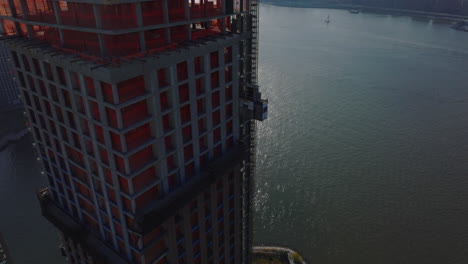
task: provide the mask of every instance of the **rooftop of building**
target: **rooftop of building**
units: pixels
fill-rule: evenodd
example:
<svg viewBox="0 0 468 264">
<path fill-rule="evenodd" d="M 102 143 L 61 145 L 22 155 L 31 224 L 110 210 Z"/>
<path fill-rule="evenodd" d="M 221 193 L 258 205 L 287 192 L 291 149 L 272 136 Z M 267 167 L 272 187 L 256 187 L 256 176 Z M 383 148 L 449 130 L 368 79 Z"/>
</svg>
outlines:
<svg viewBox="0 0 468 264">
<path fill-rule="evenodd" d="M 126 0 L 62 1 L 30 0 L 10 2 L 6 0 L 0 0 L 0 8 L 1 32 L 7 36 L 22 36 L 32 39 L 44 41 L 57 48 L 69 53 L 98 60 L 104 56 L 105 60 L 118 61 L 136 56 L 143 57 L 151 53 L 174 49 L 178 45 L 186 41 L 201 39 L 215 35 L 222 35 L 228 32 L 236 32 L 237 28 L 234 16 L 247 12 L 247 7 L 243 8 L 237 2 L 238 8 L 234 5 L 232 0 L 227 1 L 215 0 L 195 1 L 177 0 L 165 1 L 155 0 L 151 1 L 145 0 L 134 1 Z"/>
<path fill-rule="evenodd" d="M 242 34 L 230 34 L 211 36 L 207 38 L 194 41 L 187 41 L 170 50 L 155 52 L 147 52 L 134 56 L 126 58 L 120 58 L 118 61 L 101 57 L 87 56 L 83 54 L 74 53 L 55 48 L 42 41 L 25 39 L 20 37 L 12 37 L 0 38 L 5 46 L 14 51 L 18 51 L 22 53 L 26 52 L 32 56 L 65 68 L 79 72 L 98 80 L 111 84 L 116 84 L 140 75 L 146 65 L 155 68 L 165 67 L 179 61 L 185 61 L 188 56 L 199 56 L 210 51 L 216 50 L 221 46 L 229 45 L 237 42 L 241 38 L 247 38 L 246 32 Z"/>
</svg>

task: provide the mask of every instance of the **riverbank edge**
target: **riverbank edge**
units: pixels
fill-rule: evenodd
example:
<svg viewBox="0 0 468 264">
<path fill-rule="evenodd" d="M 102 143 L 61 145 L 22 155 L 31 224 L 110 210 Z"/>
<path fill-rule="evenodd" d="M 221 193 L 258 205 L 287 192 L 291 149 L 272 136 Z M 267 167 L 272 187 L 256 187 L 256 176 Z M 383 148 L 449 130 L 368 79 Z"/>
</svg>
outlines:
<svg viewBox="0 0 468 264">
<path fill-rule="evenodd" d="M 2 151 L 8 147 L 9 145 L 19 141 L 25 136 L 28 134 L 29 130 L 26 128 L 22 130 L 14 133 L 11 133 L 7 135 L 2 138 L 0 138 L 0 151 Z"/>
<path fill-rule="evenodd" d="M 2 233 L 0 233 L 0 248 L 3 255 L 2 257 L 0 254 L 0 259 L 1 263 L 9 264 L 13 264 L 13 260 L 12 260 L 10 252 L 5 240 L 3 237 Z"/>
<path fill-rule="evenodd" d="M 358 5 L 336 4 L 327 4 L 301 3 L 281 2 L 281 3 L 273 1 L 261 1 L 261 3 L 269 5 L 278 6 L 298 8 L 322 8 L 326 9 L 359 10 L 363 12 L 380 13 L 395 15 L 399 15 L 415 17 L 434 19 L 449 21 L 453 22 L 457 22 L 461 20 L 468 20 L 468 16 L 459 15 L 443 13 L 437 13 L 421 11 L 414 10 L 400 9 L 387 8 Z"/>
<path fill-rule="evenodd" d="M 284 264 L 307 264 L 303 258 L 298 252 L 286 247 L 272 246 L 255 246 L 253 249 L 253 258 L 254 256 L 253 264 L 257 264 L 262 263 L 263 257 L 273 261 L 272 263 L 278 263 L 279 260 Z M 287 258 L 287 263 L 281 261 L 282 257 Z M 260 259 L 255 262 L 255 258 Z M 267 261 L 269 260 L 264 259 Z"/>
</svg>

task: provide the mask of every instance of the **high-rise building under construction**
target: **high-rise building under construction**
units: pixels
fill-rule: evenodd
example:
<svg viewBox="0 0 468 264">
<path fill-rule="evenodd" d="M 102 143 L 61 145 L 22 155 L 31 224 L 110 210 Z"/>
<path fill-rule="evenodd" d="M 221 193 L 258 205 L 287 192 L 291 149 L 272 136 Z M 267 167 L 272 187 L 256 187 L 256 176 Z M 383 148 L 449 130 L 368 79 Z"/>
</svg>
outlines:
<svg viewBox="0 0 468 264">
<path fill-rule="evenodd" d="M 38 193 L 43 215 L 58 228 L 63 237 L 62 251 L 70 263 L 174 263 L 249 263 L 252 244 L 252 214 L 253 178 L 255 166 L 255 120 L 266 119 L 267 102 L 261 99 L 257 83 L 257 42 L 258 4 L 255 0 L 0 0 L 0 19 L 3 42 L 10 50 L 35 147 L 49 185 Z"/>
</svg>

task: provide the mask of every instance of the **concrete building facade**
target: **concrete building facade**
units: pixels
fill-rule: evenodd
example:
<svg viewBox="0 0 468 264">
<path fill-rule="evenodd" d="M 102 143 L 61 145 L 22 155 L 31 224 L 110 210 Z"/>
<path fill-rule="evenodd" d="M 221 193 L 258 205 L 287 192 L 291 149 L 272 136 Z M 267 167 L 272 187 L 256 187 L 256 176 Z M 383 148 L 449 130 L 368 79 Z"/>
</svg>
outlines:
<svg viewBox="0 0 468 264">
<path fill-rule="evenodd" d="M 58 228 L 63 238 L 62 252 L 71 263 L 249 263 L 252 237 L 251 209 L 254 168 L 255 120 L 266 119 L 266 101 L 262 100 L 257 85 L 257 31 L 258 1 L 206 0 L 108 0 L 64 1 L 0 0 L 0 19 L 5 37 L 3 42 L 10 50 L 38 158 L 48 179 L 48 186 L 38 193 L 44 216 Z"/>
</svg>

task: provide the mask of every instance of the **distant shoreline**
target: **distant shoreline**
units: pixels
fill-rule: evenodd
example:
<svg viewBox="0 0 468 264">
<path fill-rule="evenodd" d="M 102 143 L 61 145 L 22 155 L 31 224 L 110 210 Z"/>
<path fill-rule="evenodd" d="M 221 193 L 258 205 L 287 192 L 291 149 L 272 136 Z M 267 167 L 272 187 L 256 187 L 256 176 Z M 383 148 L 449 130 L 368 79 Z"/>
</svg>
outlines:
<svg viewBox="0 0 468 264">
<path fill-rule="evenodd" d="M 345 10 L 356 9 L 365 12 L 378 13 L 382 13 L 394 15 L 401 15 L 433 19 L 449 21 L 456 22 L 462 20 L 468 20 L 468 16 L 457 15 L 453 14 L 443 13 L 437 13 L 403 9 L 384 8 L 358 5 L 336 4 L 326 4 L 306 3 L 278 2 L 269 0 L 265 0 L 260 3 L 271 5 L 287 7 L 302 8 L 314 8 L 337 9 L 347 9 Z"/>
</svg>

